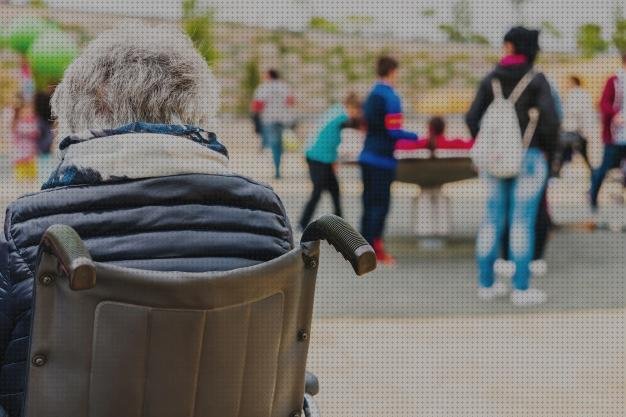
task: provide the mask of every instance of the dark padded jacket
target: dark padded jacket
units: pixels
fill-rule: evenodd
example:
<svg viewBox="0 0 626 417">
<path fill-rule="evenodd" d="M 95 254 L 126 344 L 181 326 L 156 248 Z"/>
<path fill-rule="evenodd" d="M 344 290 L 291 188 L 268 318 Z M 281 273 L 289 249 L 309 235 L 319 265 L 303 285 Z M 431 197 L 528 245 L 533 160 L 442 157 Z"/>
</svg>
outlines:
<svg viewBox="0 0 626 417">
<path fill-rule="evenodd" d="M 560 123 L 550 85 L 543 74 L 537 73 L 526 89 L 521 95 L 515 106 L 522 131 L 525 131 L 529 121 L 529 109 L 537 108 L 540 114 L 536 131 L 529 146 L 541 149 L 550 160 L 554 154 L 558 141 L 558 135 Z M 466 121 L 472 137 L 476 137 L 480 128 L 480 122 L 487 109 L 493 100 L 492 80 L 496 78 L 500 81 L 504 96 L 508 97 L 525 74 L 533 68 L 528 63 L 508 66 L 499 65 L 488 75 L 484 78 L 480 85 L 476 96 L 466 117 Z"/>
<path fill-rule="evenodd" d="M 5 239 L 0 239 L 0 352 L 2 366 L 0 370 L 0 403 L 11 417 L 19 417 L 25 389 L 33 282 L 38 244 L 44 231 L 52 224 L 66 224 L 72 226 L 84 240 L 94 259 L 123 266 L 155 270 L 171 270 L 192 272 L 235 269 L 270 260 L 287 252 L 294 246 L 291 231 L 282 202 L 270 188 L 240 176 L 211 174 L 186 174 L 143 179 L 108 182 L 96 185 L 75 185 L 53 188 L 20 198 L 8 207 L 5 222 Z"/>
</svg>

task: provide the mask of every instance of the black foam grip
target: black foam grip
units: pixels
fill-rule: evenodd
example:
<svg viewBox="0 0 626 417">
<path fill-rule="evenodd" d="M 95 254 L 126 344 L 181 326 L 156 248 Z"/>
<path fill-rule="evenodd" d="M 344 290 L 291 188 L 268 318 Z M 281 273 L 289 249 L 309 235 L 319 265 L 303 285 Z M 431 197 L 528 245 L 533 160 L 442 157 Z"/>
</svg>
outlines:
<svg viewBox="0 0 626 417">
<path fill-rule="evenodd" d="M 302 243 L 320 240 L 325 240 L 335 248 L 346 260 L 350 262 L 354 270 L 357 275 L 362 275 L 372 271 L 376 268 L 376 259 L 374 251 L 368 243 L 353 227 L 340 217 L 333 215 L 325 215 L 308 225 L 303 234 L 301 241 Z"/>
</svg>

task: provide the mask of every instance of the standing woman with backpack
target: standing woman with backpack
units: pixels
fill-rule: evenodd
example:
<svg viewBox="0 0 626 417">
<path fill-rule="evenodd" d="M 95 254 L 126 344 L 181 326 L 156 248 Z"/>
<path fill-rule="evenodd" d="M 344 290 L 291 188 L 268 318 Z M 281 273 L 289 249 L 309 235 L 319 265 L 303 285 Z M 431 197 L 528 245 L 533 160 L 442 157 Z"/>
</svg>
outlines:
<svg viewBox="0 0 626 417">
<path fill-rule="evenodd" d="M 530 263 L 533 257 L 535 242 L 535 226 L 540 203 L 548 178 L 549 168 L 557 143 L 559 121 L 550 85 L 543 74 L 534 72 L 533 65 L 539 50 L 538 38 L 540 32 L 516 26 L 506 34 L 503 45 L 504 55 L 498 65 L 481 83 L 475 99 L 466 117 L 466 121 L 472 135 L 476 140 L 473 159 L 487 188 L 487 198 L 484 220 L 479 230 L 477 242 L 477 259 L 479 275 L 479 296 L 485 300 L 508 295 L 510 289 L 506 283 L 497 281 L 494 271 L 494 264 L 502 248 L 503 236 L 508 226 L 509 242 L 509 259 L 515 263 L 511 301 L 519 305 L 536 304 L 545 301 L 545 293 L 530 286 Z"/>
</svg>

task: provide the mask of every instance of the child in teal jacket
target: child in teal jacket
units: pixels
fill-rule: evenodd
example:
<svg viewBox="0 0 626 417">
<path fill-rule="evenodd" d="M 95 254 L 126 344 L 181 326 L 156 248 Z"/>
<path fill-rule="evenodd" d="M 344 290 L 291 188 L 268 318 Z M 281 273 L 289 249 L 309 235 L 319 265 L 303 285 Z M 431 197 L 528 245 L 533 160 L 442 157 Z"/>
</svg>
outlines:
<svg viewBox="0 0 626 417">
<path fill-rule="evenodd" d="M 342 216 L 339 187 L 335 172 L 334 165 L 338 157 L 338 149 L 341 142 L 341 131 L 345 128 L 358 128 L 361 123 L 361 103 L 358 97 L 351 93 L 345 100 L 343 105 L 337 104 L 331 107 L 322 117 L 316 135 L 306 153 L 306 157 L 310 175 L 313 185 L 313 191 L 306 205 L 299 223 L 302 230 L 308 225 L 314 213 L 323 192 L 328 191 L 332 198 L 336 215 Z"/>
</svg>

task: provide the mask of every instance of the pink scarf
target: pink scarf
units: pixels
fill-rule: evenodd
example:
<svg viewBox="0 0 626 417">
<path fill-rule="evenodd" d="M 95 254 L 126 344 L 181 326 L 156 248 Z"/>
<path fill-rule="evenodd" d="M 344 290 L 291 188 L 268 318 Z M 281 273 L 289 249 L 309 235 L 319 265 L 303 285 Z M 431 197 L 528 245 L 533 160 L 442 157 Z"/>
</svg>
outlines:
<svg viewBox="0 0 626 417">
<path fill-rule="evenodd" d="M 512 55 L 508 55 L 502 58 L 500 62 L 500 65 L 505 67 L 519 65 L 524 64 L 528 62 L 528 58 L 524 55 L 520 54 L 516 54 Z"/>
</svg>

